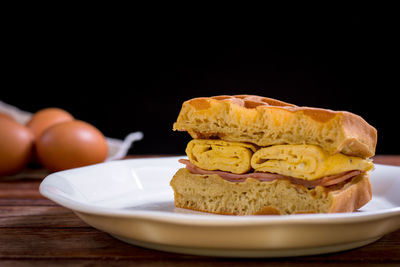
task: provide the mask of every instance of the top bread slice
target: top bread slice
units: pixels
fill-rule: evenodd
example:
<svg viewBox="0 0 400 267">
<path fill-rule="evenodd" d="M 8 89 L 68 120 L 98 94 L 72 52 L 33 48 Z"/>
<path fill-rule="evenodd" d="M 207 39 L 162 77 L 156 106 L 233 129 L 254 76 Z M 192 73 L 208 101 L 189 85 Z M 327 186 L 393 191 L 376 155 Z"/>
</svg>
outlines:
<svg viewBox="0 0 400 267">
<path fill-rule="evenodd" d="M 330 154 L 341 153 L 351 156 L 366 158 L 372 157 L 375 153 L 375 149 L 377 141 L 377 130 L 356 114 L 344 111 L 334 111 L 326 109 L 307 107 L 300 107 L 274 99 L 251 95 L 241 95 L 225 96 L 193 98 L 183 103 L 182 108 L 176 121 L 173 126 L 173 130 L 186 131 L 195 139 L 208 139 L 217 138 L 228 141 L 247 142 L 262 146 L 266 146 L 282 144 L 311 144 L 320 146 Z"/>
</svg>

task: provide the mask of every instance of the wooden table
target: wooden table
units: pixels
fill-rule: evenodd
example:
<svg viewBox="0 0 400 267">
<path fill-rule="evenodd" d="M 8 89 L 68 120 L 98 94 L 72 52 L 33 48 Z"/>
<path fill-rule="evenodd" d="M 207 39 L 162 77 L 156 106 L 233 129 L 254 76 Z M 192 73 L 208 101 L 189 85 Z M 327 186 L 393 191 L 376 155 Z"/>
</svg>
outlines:
<svg viewBox="0 0 400 267">
<path fill-rule="evenodd" d="M 94 265 L 109 266 L 126 265 L 145 266 L 212 266 L 216 265 L 233 266 L 241 265 L 252 266 L 261 263 L 274 263 L 284 267 L 293 264 L 297 266 L 313 266 L 339 264 L 351 265 L 355 264 L 377 266 L 384 264 L 400 266 L 400 230 L 389 234 L 372 244 L 348 251 L 321 255 L 290 258 L 254 259 L 238 259 L 194 256 L 169 253 L 142 248 L 127 244 L 117 240 L 108 235 L 89 226 L 82 221 L 72 212 L 41 196 L 37 190 L 41 180 L 22 179 L 14 181 L 0 181 L 0 266 L 44 266 L 51 265 L 74 266 L 89 266 Z M 375 162 L 400 166 L 400 156 L 382 156 L 375 156 Z"/>
</svg>

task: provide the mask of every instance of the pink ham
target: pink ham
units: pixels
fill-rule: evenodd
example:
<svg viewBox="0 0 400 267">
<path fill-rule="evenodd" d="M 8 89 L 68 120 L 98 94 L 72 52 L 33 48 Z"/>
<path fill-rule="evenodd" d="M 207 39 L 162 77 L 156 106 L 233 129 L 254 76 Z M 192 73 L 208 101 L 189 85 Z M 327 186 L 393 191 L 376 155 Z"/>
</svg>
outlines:
<svg viewBox="0 0 400 267">
<path fill-rule="evenodd" d="M 302 185 L 306 187 L 311 188 L 318 186 L 328 186 L 340 183 L 361 174 L 361 170 L 355 170 L 344 172 L 334 175 L 328 176 L 311 181 L 301 179 L 283 175 L 273 173 L 263 172 L 257 172 L 242 174 L 235 174 L 227 172 L 221 171 L 214 171 L 204 170 L 198 167 L 193 164 L 188 160 L 184 159 L 180 159 L 179 162 L 186 165 L 186 167 L 191 173 L 198 174 L 217 174 L 222 178 L 228 181 L 233 182 L 244 182 L 248 178 L 252 178 L 256 179 L 260 181 L 272 181 L 276 179 L 286 179 L 291 181 L 292 183 Z"/>
</svg>

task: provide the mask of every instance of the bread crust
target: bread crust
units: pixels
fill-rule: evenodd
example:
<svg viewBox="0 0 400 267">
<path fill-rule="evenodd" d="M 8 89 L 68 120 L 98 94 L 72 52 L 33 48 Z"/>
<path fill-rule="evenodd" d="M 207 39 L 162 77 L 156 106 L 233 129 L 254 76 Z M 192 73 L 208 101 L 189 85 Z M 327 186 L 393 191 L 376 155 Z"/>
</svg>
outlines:
<svg viewBox="0 0 400 267">
<path fill-rule="evenodd" d="M 227 215 L 244 215 L 287 214 L 310 213 L 328 213 L 351 212 L 355 211 L 367 203 L 372 197 L 372 192 L 368 173 L 361 174 L 346 182 L 332 186 L 325 187 L 319 186 L 312 189 L 305 188 L 304 186 L 293 184 L 286 180 L 282 180 L 278 179 L 270 182 L 261 182 L 252 178 L 247 179 L 245 182 L 235 183 L 227 181 L 215 174 L 209 175 L 194 174 L 190 172 L 185 168 L 181 168 L 174 176 L 170 183 L 174 191 L 175 206 L 182 208 L 212 213 Z"/>
<path fill-rule="evenodd" d="M 262 146 L 282 144 L 312 144 L 321 146 L 324 150 L 331 154 L 342 153 L 347 155 L 368 158 L 374 156 L 377 139 L 377 131 L 362 118 L 355 114 L 349 112 L 309 107 L 300 107 L 284 102 L 275 99 L 251 95 L 236 95 L 232 96 L 222 96 L 195 98 L 184 102 L 177 120 L 172 129 L 180 131 L 186 131 L 194 138 L 218 138 L 229 141 L 247 142 Z"/>
<path fill-rule="evenodd" d="M 360 175 L 352 179 L 350 183 L 345 184 L 341 190 L 336 190 L 331 192 L 332 196 L 332 203 L 329 211 L 330 213 L 345 212 L 351 212 L 355 211 L 367 203 L 372 199 L 372 188 L 370 183 L 368 174 L 363 174 L 365 175 Z"/>
</svg>

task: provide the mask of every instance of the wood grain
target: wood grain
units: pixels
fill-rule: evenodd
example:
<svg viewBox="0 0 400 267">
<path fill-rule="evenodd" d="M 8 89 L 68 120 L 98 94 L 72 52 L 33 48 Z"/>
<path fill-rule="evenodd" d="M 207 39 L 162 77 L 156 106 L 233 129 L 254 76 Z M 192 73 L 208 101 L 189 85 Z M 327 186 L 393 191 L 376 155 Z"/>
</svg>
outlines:
<svg viewBox="0 0 400 267">
<path fill-rule="evenodd" d="M 41 228 L 54 228 L 77 227 L 87 227 L 89 226 L 82 221 L 71 211 L 59 206 L 53 205 L 55 206 L 0 206 L 0 228 L 24 228 L 28 227 Z"/>
<path fill-rule="evenodd" d="M 87 259 L 100 257 L 104 259 L 149 259 L 155 257 L 161 257 L 165 258 L 176 257 L 190 258 L 199 260 L 211 257 L 206 257 L 174 254 L 137 247 L 119 241 L 106 234 L 89 227 L 61 228 L 35 228 L 35 230 L 20 227 L 14 228 L 1 228 L 0 243 L 0 258 L 4 259 L 27 258 L 39 258 L 43 259 L 66 258 L 74 258 Z M 400 255 L 399 251 L 400 241 L 400 230 L 382 238 L 381 240 L 370 245 L 348 251 L 316 256 L 297 257 L 296 261 L 319 261 L 324 260 L 332 262 L 359 262 L 362 254 L 362 261 L 373 262 L 382 262 L 391 261 L 400 262 Z M 20 235 L 20 239 L 15 237 Z"/>
<path fill-rule="evenodd" d="M 374 163 L 376 163 L 388 165 L 400 166 L 400 156 L 398 155 L 376 155 L 373 159 Z"/>
<path fill-rule="evenodd" d="M 288 258 L 256 259 L 242 259 L 207 257 L 169 253 L 147 249 L 130 245 L 117 240 L 108 235 L 93 228 L 84 223 L 72 212 L 41 196 L 38 191 L 41 180 L 23 179 L 12 181 L 0 181 L 0 266 L 126 266 L 244 266 L 254 266 L 262 264 L 268 264 L 283 266 L 330 266 L 334 265 L 349 266 L 359 265 L 366 266 L 400 266 L 400 231 L 393 232 L 385 236 L 375 243 L 359 248 L 347 251 L 322 255 Z M 375 163 L 400 165 L 400 156 L 380 155 L 374 158 Z"/>
<path fill-rule="evenodd" d="M 8 181 L 4 181 L 0 182 L 0 199 L 4 198 L 8 199 L 12 198 L 33 199 L 40 199 L 44 197 L 40 195 L 38 188 L 42 179 L 34 179 L 36 180 L 28 179 L 19 179 L 21 180 Z"/>
</svg>

